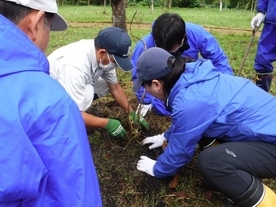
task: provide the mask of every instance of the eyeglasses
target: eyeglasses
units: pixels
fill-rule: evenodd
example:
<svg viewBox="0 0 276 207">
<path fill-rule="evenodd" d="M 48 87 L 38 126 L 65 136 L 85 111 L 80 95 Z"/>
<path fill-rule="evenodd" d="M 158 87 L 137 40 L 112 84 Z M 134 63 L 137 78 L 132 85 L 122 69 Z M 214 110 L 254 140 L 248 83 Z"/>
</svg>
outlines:
<svg viewBox="0 0 276 207">
<path fill-rule="evenodd" d="M 183 38 L 180 44 L 180 45 L 175 46 L 170 52 L 171 53 L 175 53 L 176 52 L 183 46 L 184 42 L 184 38 Z"/>
</svg>

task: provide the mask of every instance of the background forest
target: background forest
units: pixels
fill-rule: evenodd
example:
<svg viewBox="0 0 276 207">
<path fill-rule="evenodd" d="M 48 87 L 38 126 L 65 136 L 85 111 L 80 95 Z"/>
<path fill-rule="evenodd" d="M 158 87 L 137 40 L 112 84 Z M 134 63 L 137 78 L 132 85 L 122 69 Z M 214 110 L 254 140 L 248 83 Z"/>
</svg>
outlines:
<svg viewBox="0 0 276 207">
<path fill-rule="evenodd" d="M 154 6 L 159 7 L 157 6 L 164 7 L 169 7 L 190 8 L 219 8 L 220 4 L 222 4 L 224 8 L 233 9 L 233 8 L 238 9 L 253 10 L 255 6 L 256 2 L 256 0 L 151 0 L 125 0 L 125 2 L 126 6 L 130 6 L 134 5 L 141 6 L 150 6 L 153 1 L 154 5 Z M 110 5 L 112 0 L 58 0 L 59 5 L 94 5 L 99 6 L 106 5 Z"/>
</svg>

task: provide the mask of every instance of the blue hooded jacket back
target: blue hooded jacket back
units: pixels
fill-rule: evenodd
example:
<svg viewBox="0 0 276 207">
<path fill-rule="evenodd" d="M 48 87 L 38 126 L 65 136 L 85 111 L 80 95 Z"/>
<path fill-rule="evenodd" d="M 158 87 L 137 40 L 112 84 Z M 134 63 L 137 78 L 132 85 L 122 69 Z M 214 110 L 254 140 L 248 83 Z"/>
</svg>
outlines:
<svg viewBox="0 0 276 207">
<path fill-rule="evenodd" d="M 0 206 L 16 206 L 37 207 L 54 206 L 71 207 L 102 206 L 97 176 L 95 170 L 83 120 L 76 105 L 59 83 L 50 77 L 48 60 L 38 47 L 33 44 L 26 35 L 7 19 L 0 15 L 0 92 L 1 96 L 0 109 L 0 166 L 1 170 L 0 197 Z"/>
</svg>

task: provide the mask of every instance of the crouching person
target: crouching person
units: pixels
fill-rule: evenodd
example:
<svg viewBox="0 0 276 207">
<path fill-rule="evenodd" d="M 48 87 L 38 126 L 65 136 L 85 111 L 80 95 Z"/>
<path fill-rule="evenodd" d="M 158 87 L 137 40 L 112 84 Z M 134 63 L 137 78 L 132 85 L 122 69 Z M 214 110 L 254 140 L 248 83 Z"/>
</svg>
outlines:
<svg viewBox="0 0 276 207">
<path fill-rule="evenodd" d="M 173 175 L 183 166 L 191 160 L 195 152 L 197 144 L 201 142 L 202 137 L 211 139 L 207 146 L 213 142 L 214 138 L 219 139 L 222 143 L 212 147 L 208 147 L 200 153 L 198 160 L 198 167 L 201 174 L 208 184 L 214 189 L 223 193 L 238 206 L 247 207 L 255 206 L 264 207 L 271 207 L 276 206 L 276 197 L 274 192 L 261 182 L 260 178 L 276 178 L 276 172 L 276 118 L 276 99 L 255 85 L 248 79 L 220 73 L 210 60 L 198 60 L 194 62 L 190 59 L 183 57 L 177 59 L 166 51 L 160 48 L 150 48 L 139 56 L 137 67 L 137 81 L 134 86 L 134 91 L 138 90 L 140 86 L 144 86 L 148 93 L 164 101 L 165 106 L 172 114 L 172 123 L 168 131 L 161 135 L 146 138 L 142 143 L 149 144 L 151 149 L 162 146 L 164 140 L 168 140 L 168 145 L 156 161 L 142 155 L 137 164 L 137 169 L 159 178 Z"/>
<path fill-rule="evenodd" d="M 87 127 L 92 128 L 104 128 L 110 135 L 120 137 L 126 137 L 126 131 L 119 121 L 115 119 L 98 117 L 86 112 L 91 105 L 93 101 L 106 95 L 110 92 L 120 107 L 126 111 L 134 121 L 138 122 L 141 126 L 147 130 L 149 129 L 149 125 L 144 118 L 140 118 L 132 108 L 123 89 L 118 82 L 116 74 L 116 68 L 118 67 L 125 71 L 131 71 L 133 67 L 130 61 L 129 55 L 131 44 L 131 39 L 125 31 L 117 27 L 109 27 L 100 31 L 95 39 L 80 40 L 60 48 L 55 51 L 48 56 L 48 59 L 50 63 L 50 75 L 60 83 L 77 104 Z"/>
</svg>

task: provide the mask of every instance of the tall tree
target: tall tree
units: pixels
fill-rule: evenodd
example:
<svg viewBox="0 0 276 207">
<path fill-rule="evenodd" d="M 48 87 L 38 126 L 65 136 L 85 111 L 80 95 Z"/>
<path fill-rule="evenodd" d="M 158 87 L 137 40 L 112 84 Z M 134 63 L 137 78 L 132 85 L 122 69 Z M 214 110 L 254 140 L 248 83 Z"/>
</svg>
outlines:
<svg viewBox="0 0 276 207">
<path fill-rule="evenodd" d="M 151 0 L 151 13 L 153 13 L 154 7 L 154 0 Z"/>
<path fill-rule="evenodd" d="M 256 0 L 252 0 L 251 5 L 250 11 L 253 12 L 255 11 L 256 4 Z"/>
<path fill-rule="evenodd" d="M 125 0 L 111 0 L 112 14 L 112 20 L 113 26 L 119 27 L 126 31 L 127 33 L 126 17 L 125 4 Z"/>
<path fill-rule="evenodd" d="M 103 14 L 106 14 L 106 0 L 104 0 L 104 9 Z"/>
<path fill-rule="evenodd" d="M 166 8 L 171 9 L 172 5 L 172 0 L 165 0 L 164 3 L 164 8 L 163 6 L 164 10 Z"/>
</svg>

